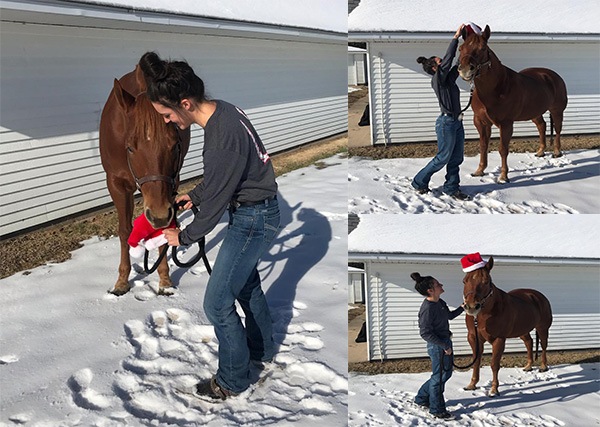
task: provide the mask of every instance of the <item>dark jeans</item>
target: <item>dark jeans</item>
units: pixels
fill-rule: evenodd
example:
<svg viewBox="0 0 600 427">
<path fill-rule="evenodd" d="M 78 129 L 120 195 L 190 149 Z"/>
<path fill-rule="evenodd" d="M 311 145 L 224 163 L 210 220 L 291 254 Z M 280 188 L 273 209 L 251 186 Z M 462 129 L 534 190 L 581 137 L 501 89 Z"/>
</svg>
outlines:
<svg viewBox="0 0 600 427">
<path fill-rule="evenodd" d="M 429 380 L 424 383 L 419 390 L 415 399 L 415 403 L 429 407 L 430 413 L 437 414 L 445 412 L 446 410 L 443 394 L 445 388 L 445 384 L 452 375 L 453 365 L 453 355 L 446 355 L 441 347 L 428 342 L 427 347 L 428 354 L 431 360 L 432 366 L 432 374 Z"/>
<path fill-rule="evenodd" d="M 440 170 L 445 166 L 447 171 L 443 188 L 443 192 L 447 194 L 453 194 L 459 190 L 459 166 L 463 162 L 464 154 L 464 130 L 462 120 L 454 120 L 453 117 L 440 115 L 436 122 L 436 130 L 438 146 L 438 151 L 436 155 L 413 179 L 412 186 L 417 189 L 423 189 L 427 188 L 432 175 Z"/>
<path fill-rule="evenodd" d="M 278 231 L 280 216 L 278 202 L 274 199 L 262 204 L 248 207 L 230 208 L 230 218 L 226 236 L 222 244 L 209 279 L 204 299 L 204 309 L 208 319 L 214 326 L 216 336 L 219 342 L 219 365 L 216 378 L 219 385 L 228 390 L 237 393 L 244 391 L 250 385 L 249 372 L 249 360 L 270 361 L 276 352 L 272 334 L 273 330 L 270 312 L 263 292 L 257 266 L 259 259 L 269 248 Z M 246 316 L 244 327 L 234 305 L 237 299 Z"/>
</svg>

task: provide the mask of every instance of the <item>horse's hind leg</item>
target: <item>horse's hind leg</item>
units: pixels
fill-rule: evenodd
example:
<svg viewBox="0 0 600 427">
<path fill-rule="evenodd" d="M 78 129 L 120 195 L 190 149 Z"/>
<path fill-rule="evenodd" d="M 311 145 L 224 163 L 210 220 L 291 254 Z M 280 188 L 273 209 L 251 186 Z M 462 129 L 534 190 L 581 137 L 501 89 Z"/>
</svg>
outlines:
<svg viewBox="0 0 600 427">
<path fill-rule="evenodd" d="M 545 155 L 546 141 L 546 123 L 542 115 L 532 120 L 536 124 L 540 137 L 540 143 L 539 148 L 535 155 L 535 156 L 539 157 L 543 157 Z"/>
<path fill-rule="evenodd" d="M 500 125 L 500 145 L 499 150 L 501 158 L 501 172 L 497 182 L 501 184 L 509 182 L 508 173 L 509 169 L 507 159 L 509 152 L 509 146 L 510 140 L 512 136 L 513 130 L 513 122 L 505 122 Z"/>
<path fill-rule="evenodd" d="M 523 340 L 527 350 L 527 364 L 525 368 L 524 367 L 524 371 L 530 371 L 532 370 L 533 358 L 533 341 L 529 332 L 526 334 L 520 337 Z"/>
<path fill-rule="evenodd" d="M 556 133 L 554 140 L 554 145 L 553 158 L 562 157 L 560 137 L 562 131 L 563 117 L 564 110 L 551 110 L 550 112 Z"/>
<path fill-rule="evenodd" d="M 548 336 L 549 332 L 548 329 L 536 329 L 540 342 L 542 349 L 541 363 L 540 368 L 540 372 L 544 372 L 548 370 L 547 361 L 547 356 L 546 351 L 548 343 Z"/>
<path fill-rule="evenodd" d="M 480 138 L 479 140 L 480 144 L 480 162 L 478 168 L 471 176 L 484 176 L 484 172 L 488 164 L 488 151 L 489 143 L 491 135 L 491 130 L 492 124 L 487 119 L 487 118 L 476 115 L 473 120 L 474 124 L 478 131 Z"/>
</svg>

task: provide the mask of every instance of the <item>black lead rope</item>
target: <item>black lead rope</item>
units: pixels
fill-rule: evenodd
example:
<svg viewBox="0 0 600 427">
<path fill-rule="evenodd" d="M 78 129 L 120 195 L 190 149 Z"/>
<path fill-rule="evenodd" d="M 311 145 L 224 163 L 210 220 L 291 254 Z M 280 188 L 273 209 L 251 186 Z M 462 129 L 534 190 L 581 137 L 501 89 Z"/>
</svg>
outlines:
<svg viewBox="0 0 600 427">
<path fill-rule="evenodd" d="M 202 258 L 205 266 L 209 274 L 213 273 L 211 267 L 205 252 L 205 237 L 203 237 L 197 242 L 199 251 L 192 259 L 187 262 L 180 261 L 177 257 L 177 246 L 172 246 L 172 259 L 178 267 L 185 268 L 193 266 Z M 148 267 L 149 250 L 145 250 L 144 261 L 144 269 L 147 274 L 152 274 L 166 255 L 169 246 L 166 243 L 163 249 L 162 249 L 157 260 L 151 268 Z M 182 207 L 188 202 L 184 200 L 174 205 L 176 213 L 180 207 Z M 195 215 L 198 211 L 196 207 L 192 206 L 192 211 Z M 176 226 L 179 225 L 176 216 Z"/>
<path fill-rule="evenodd" d="M 454 363 L 454 360 L 452 363 L 453 366 L 458 369 L 467 369 L 469 368 L 476 362 L 480 355 L 479 352 L 479 342 L 478 338 L 477 321 L 477 317 L 475 317 L 474 322 L 475 327 L 476 343 L 476 351 L 475 356 L 472 362 L 469 364 L 465 366 L 459 366 Z"/>
</svg>

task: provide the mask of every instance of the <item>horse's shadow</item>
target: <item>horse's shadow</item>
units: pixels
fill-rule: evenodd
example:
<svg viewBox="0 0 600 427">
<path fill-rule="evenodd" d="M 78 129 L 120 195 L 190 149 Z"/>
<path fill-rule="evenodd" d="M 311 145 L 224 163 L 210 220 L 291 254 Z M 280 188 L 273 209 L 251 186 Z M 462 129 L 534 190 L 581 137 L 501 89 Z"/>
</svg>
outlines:
<svg viewBox="0 0 600 427">
<path fill-rule="evenodd" d="M 465 407 L 455 412 L 468 414 L 481 409 L 500 409 L 494 413 L 503 413 L 514 412 L 515 408 L 505 409 L 512 405 L 518 406 L 519 411 L 546 405 L 550 402 L 568 402 L 585 395 L 597 393 L 597 380 L 591 374 L 587 375 L 578 372 L 561 375 L 551 381 L 535 381 L 526 386 L 521 385 L 506 389 L 509 385 L 500 384 L 500 395 L 493 398 L 486 396 L 463 397 L 456 400 L 452 399 L 447 400 L 447 405 L 461 404 Z M 542 386 L 548 388 L 535 394 L 536 388 Z M 479 405 L 484 400 L 484 407 Z M 475 404 L 474 408 L 468 407 Z"/>
<path fill-rule="evenodd" d="M 532 187 L 557 183 L 562 183 L 570 181 L 578 181 L 583 177 L 598 176 L 600 173 L 600 155 L 593 158 L 573 160 L 569 166 L 561 168 L 557 166 L 553 167 L 545 168 L 541 171 L 523 176 L 515 176 L 513 171 L 510 183 L 501 185 L 499 184 L 485 184 L 465 185 L 461 187 L 472 194 L 488 192 L 492 189 L 501 189 L 507 186 L 511 188 L 521 188 Z"/>
</svg>

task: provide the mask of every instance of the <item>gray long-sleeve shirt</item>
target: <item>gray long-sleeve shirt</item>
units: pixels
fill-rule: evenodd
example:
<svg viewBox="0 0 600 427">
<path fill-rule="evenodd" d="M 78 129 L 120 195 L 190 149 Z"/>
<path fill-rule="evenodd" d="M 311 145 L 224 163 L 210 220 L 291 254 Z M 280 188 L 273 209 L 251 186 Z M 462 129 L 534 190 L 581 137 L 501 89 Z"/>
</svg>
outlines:
<svg viewBox="0 0 600 427">
<path fill-rule="evenodd" d="M 459 74 L 457 65 L 452 65 L 458 44 L 458 39 L 453 39 L 450 44 L 445 55 L 437 69 L 432 79 L 431 84 L 435 92 L 439 102 L 440 108 L 442 113 L 451 114 L 455 120 L 461 112 L 460 99 L 460 91 L 456 83 Z"/>
<path fill-rule="evenodd" d="M 450 347 L 450 336 L 449 321 L 455 318 L 465 310 L 461 306 L 451 312 L 444 300 L 440 299 L 437 303 L 425 299 L 421 306 L 418 317 L 419 328 L 421 337 L 426 341 L 439 346 L 446 350 Z"/>
<path fill-rule="evenodd" d="M 277 189 L 273 167 L 268 155 L 260 138 L 244 112 L 236 106 L 221 100 L 215 100 L 217 108 L 204 127 L 204 146 L 203 151 L 204 181 L 188 193 L 193 203 L 199 210 L 192 221 L 179 235 L 180 244 L 187 245 L 197 241 L 211 231 L 217 224 L 231 200 L 242 202 L 258 202 L 276 195 Z"/>
</svg>

